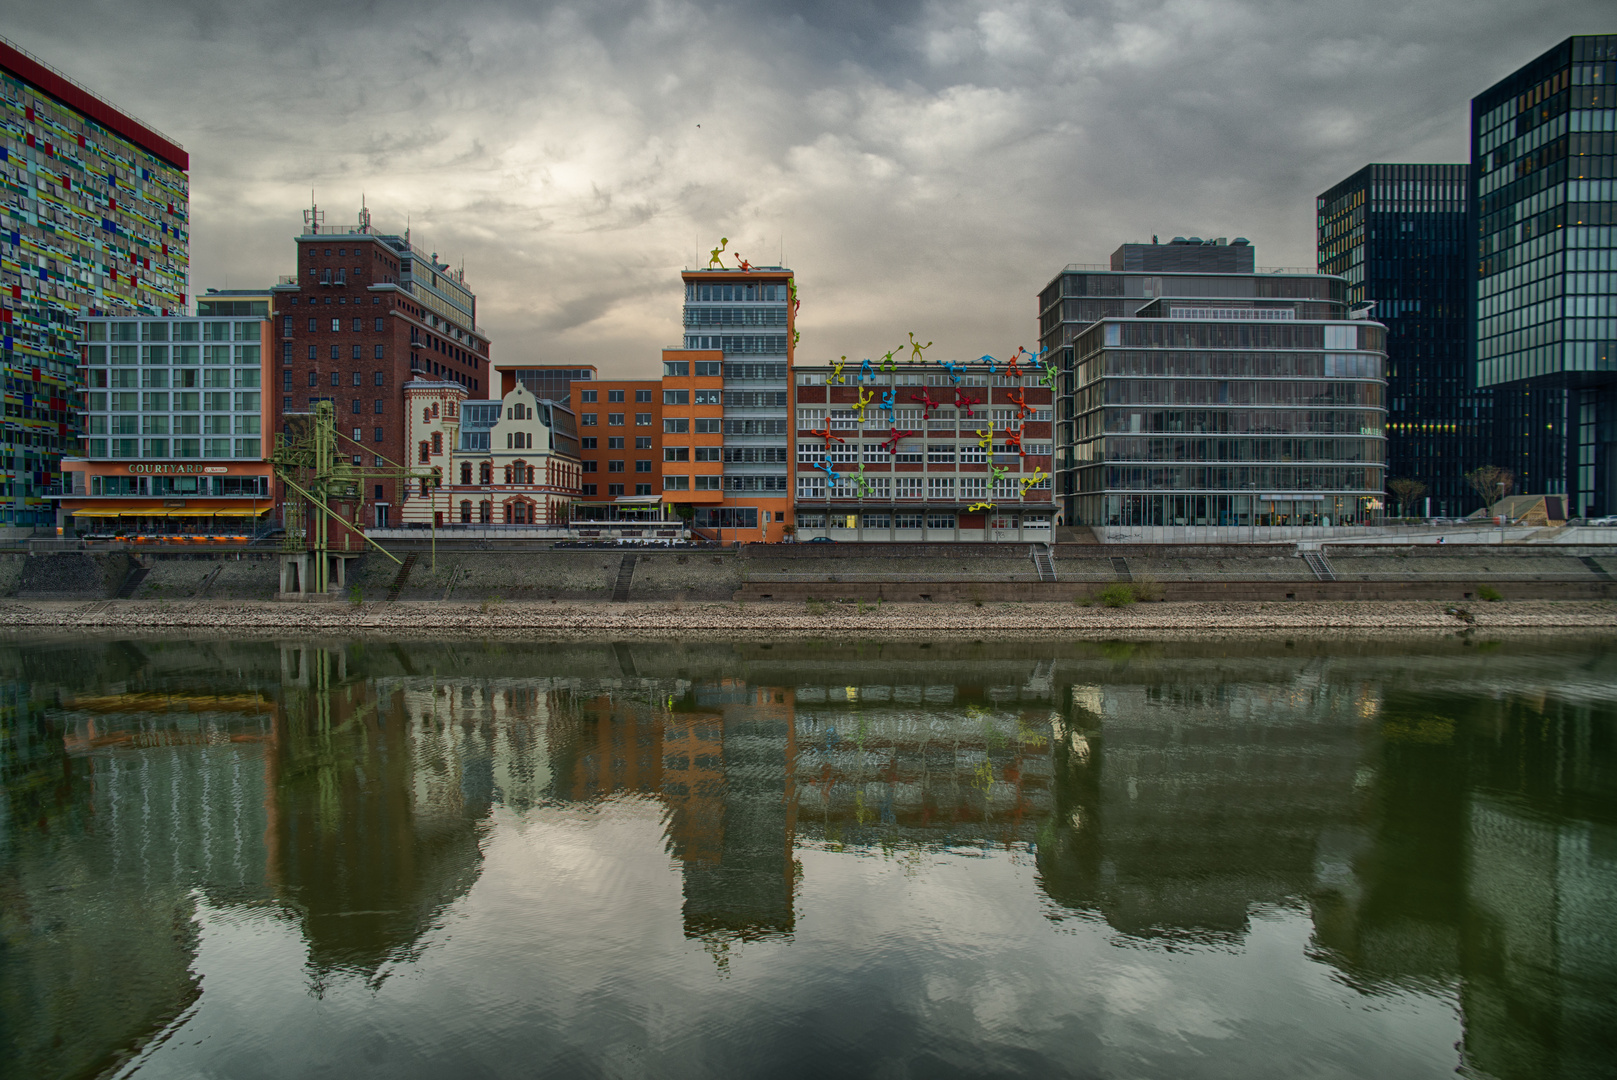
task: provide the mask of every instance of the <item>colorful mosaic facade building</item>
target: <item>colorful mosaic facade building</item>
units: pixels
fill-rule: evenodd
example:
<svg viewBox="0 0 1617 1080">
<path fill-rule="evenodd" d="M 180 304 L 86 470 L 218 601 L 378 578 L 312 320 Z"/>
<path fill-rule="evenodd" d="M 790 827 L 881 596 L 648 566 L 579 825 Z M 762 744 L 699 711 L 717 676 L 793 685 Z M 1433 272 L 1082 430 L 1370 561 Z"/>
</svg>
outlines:
<svg viewBox="0 0 1617 1080">
<path fill-rule="evenodd" d="M 188 283 L 189 156 L 177 144 L 10 44 L 0 39 L 0 328 L 3 332 L 4 416 L 0 428 L 0 529 L 52 524 L 56 514 L 48 495 L 61 489 L 61 456 L 78 452 L 77 412 L 82 406 L 78 381 L 80 319 L 99 315 L 178 315 L 186 304 Z"/>
</svg>

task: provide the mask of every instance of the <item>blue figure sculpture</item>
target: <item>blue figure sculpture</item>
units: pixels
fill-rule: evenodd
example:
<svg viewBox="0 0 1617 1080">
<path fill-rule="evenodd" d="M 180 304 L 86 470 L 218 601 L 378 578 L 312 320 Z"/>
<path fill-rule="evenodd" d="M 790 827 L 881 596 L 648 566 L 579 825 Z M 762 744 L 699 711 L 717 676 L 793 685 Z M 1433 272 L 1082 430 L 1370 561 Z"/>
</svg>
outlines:
<svg viewBox="0 0 1617 1080">
<path fill-rule="evenodd" d="M 895 391 L 889 388 L 882 396 L 879 406 L 881 410 L 887 411 L 891 414 L 889 419 L 892 420 L 896 414 L 894 413 L 895 405 Z"/>
</svg>

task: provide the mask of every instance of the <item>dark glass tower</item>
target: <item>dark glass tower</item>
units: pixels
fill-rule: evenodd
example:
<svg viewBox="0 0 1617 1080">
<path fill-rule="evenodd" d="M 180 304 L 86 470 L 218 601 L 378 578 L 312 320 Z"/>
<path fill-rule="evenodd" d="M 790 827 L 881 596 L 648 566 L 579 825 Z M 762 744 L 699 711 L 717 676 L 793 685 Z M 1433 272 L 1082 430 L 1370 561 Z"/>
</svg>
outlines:
<svg viewBox="0 0 1617 1080">
<path fill-rule="evenodd" d="M 1465 514 L 1481 504 L 1462 476 L 1467 470 L 1493 462 L 1491 393 L 1472 389 L 1468 344 L 1468 267 L 1466 253 L 1469 168 L 1458 164 L 1369 164 L 1317 198 L 1317 248 L 1320 271 L 1346 279 L 1350 305 L 1370 308 L 1369 315 L 1387 327 L 1387 478 L 1412 478 L 1425 483 L 1432 513 L 1442 516 Z"/>
<path fill-rule="evenodd" d="M 1471 127 L 1473 314 L 1477 386 L 1494 388 L 1502 464 L 1515 470 L 1518 493 L 1566 493 L 1572 514 L 1584 516 L 1617 513 L 1617 99 L 1617 36 L 1570 37 L 1473 99 Z"/>
</svg>

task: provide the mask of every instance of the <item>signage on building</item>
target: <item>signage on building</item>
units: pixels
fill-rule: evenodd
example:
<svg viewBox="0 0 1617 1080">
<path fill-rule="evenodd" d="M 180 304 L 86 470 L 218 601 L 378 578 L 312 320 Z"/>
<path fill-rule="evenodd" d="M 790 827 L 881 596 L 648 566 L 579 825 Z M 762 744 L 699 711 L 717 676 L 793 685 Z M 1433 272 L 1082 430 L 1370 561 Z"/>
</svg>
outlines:
<svg viewBox="0 0 1617 1080">
<path fill-rule="evenodd" d="M 225 467 L 215 466 L 205 466 L 200 463 L 158 462 L 156 463 L 132 463 L 127 466 L 128 472 L 142 474 L 197 474 L 218 472 L 222 473 L 227 471 Z"/>
</svg>

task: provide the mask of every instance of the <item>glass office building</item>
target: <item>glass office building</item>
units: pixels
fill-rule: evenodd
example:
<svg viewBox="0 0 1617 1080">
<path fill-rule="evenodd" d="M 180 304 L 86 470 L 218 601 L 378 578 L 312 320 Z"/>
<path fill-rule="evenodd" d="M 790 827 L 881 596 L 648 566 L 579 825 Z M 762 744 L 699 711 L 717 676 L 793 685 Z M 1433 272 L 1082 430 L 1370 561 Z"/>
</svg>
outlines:
<svg viewBox="0 0 1617 1080">
<path fill-rule="evenodd" d="M 1617 36 L 1587 36 L 1567 39 L 1473 99 L 1471 129 L 1475 354 L 1477 386 L 1494 389 L 1501 443 L 1498 463 L 1515 471 L 1517 492 L 1566 493 L 1573 515 L 1590 516 L 1617 512 L 1617 213 Z"/>
<path fill-rule="evenodd" d="M 1445 516 L 1469 513 L 1481 503 L 1464 479 L 1465 471 L 1491 463 L 1493 452 L 1491 392 L 1473 389 L 1469 348 L 1468 265 L 1466 255 L 1469 168 L 1458 164 L 1370 164 L 1328 190 L 1317 198 L 1317 251 L 1320 271 L 1345 279 L 1350 307 L 1361 308 L 1387 328 L 1387 478 L 1413 478 L 1427 485 L 1426 499 L 1408 511 Z"/>
<path fill-rule="evenodd" d="M 1348 316 L 1347 284 L 1342 278 L 1298 271 L 1226 272 L 1224 248 L 1248 245 L 1176 239 L 1168 245 L 1126 245 L 1112 258 L 1113 269 L 1069 267 L 1041 292 L 1041 342 L 1060 363 L 1056 440 L 1057 503 L 1067 524 L 1124 527 L 1329 527 L 1380 522 L 1384 503 L 1385 327 Z M 1169 263 L 1138 259 L 1129 248 L 1178 247 Z M 1182 268 L 1197 246 L 1206 252 L 1208 270 L 1195 273 Z M 1153 265 L 1174 265 L 1181 270 L 1153 272 Z"/>
</svg>

